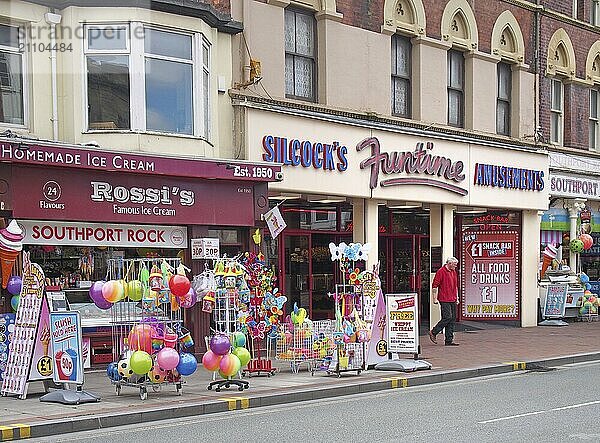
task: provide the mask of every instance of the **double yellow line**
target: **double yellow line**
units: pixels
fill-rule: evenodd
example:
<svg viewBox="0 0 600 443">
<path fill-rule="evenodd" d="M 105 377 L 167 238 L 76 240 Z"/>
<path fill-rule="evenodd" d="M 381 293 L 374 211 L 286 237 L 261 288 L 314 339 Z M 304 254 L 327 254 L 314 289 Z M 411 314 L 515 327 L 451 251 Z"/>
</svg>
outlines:
<svg viewBox="0 0 600 443">
<path fill-rule="evenodd" d="M 231 411 L 239 409 L 249 409 L 250 399 L 246 397 L 228 397 L 226 398 L 221 398 L 218 400 L 222 400 L 228 403 L 228 410 Z"/>
<path fill-rule="evenodd" d="M 30 426 L 23 424 L 16 424 L 9 426 L 0 426 L 0 433 L 2 441 L 8 441 L 16 439 L 23 439 L 31 437 Z M 15 431 L 19 431 L 16 434 Z"/>
<path fill-rule="evenodd" d="M 507 362 L 508 365 L 512 366 L 514 372 L 515 371 L 522 370 L 526 370 L 526 362 L 514 361 L 512 362 Z"/>
</svg>

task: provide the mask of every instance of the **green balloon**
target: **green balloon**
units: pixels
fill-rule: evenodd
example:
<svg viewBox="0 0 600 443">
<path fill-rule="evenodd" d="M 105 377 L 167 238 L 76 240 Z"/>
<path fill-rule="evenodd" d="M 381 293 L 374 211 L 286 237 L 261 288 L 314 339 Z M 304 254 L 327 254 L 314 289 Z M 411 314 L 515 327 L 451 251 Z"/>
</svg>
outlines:
<svg viewBox="0 0 600 443">
<path fill-rule="evenodd" d="M 138 280 L 133 280 L 127 283 L 127 294 L 130 300 L 134 301 L 138 301 L 141 300 L 143 293 L 143 287 L 142 283 Z"/>
<path fill-rule="evenodd" d="M 239 358 L 241 365 L 242 366 L 243 366 L 247 365 L 251 358 L 251 356 L 249 352 L 246 348 L 242 347 L 237 347 L 231 352 Z"/>
<path fill-rule="evenodd" d="M 131 356 L 129 365 L 131 369 L 135 373 L 139 375 L 144 375 L 148 373 L 151 369 L 153 365 L 152 358 L 147 352 L 143 351 L 135 351 Z"/>
</svg>

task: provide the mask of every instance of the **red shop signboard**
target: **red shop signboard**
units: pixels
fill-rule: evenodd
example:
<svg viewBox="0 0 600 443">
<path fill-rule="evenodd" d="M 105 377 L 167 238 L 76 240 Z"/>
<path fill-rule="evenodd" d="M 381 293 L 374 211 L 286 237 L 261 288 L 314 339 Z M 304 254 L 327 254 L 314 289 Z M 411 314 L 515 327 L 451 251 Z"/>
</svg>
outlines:
<svg viewBox="0 0 600 443">
<path fill-rule="evenodd" d="M 520 255 L 519 246 L 519 235 L 517 231 L 495 231 L 493 232 L 466 232 L 462 233 L 461 291 L 462 318 L 473 319 L 498 320 L 519 320 L 519 259 Z"/>
<path fill-rule="evenodd" d="M 182 178 L 56 168 L 44 168 L 13 166 L 12 175 L 13 217 L 22 219 L 86 221 L 153 224 L 192 224 L 250 226 L 255 224 L 255 187 L 250 183 Z"/>
</svg>

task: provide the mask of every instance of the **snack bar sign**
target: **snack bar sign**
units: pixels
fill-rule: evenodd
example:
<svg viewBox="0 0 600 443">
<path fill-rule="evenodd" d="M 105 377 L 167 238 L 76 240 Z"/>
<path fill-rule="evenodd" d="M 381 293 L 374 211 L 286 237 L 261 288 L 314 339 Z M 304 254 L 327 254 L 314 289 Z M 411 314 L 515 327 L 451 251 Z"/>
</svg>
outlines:
<svg viewBox="0 0 600 443">
<path fill-rule="evenodd" d="M 40 221 L 22 220 L 18 222 L 25 235 L 22 243 L 34 245 L 68 245 L 91 246 L 145 247 L 160 248 L 174 248 L 181 249 L 187 247 L 187 228 L 183 226 L 120 225 L 116 224 L 104 224 L 50 221 Z"/>
<path fill-rule="evenodd" d="M 466 232 L 462 234 L 461 287 L 462 317 L 480 319 L 517 320 L 519 316 L 518 284 L 519 280 L 519 248 L 518 233 L 514 231 L 502 231 L 486 232 Z"/>
</svg>

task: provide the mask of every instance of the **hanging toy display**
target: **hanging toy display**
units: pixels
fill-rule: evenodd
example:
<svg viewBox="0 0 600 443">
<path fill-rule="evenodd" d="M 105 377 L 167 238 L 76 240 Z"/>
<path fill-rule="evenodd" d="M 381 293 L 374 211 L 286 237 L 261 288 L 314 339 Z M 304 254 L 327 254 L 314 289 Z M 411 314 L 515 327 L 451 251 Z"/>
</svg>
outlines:
<svg viewBox="0 0 600 443">
<path fill-rule="evenodd" d="M 181 394 L 183 377 L 194 373 L 198 363 L 191 352 L 194 342 L 189 332 L 183 325 L 182 309 L 193 306 L 194 294 L 190 287 L 190 282 L 186 275 L 187 268 L 181 264 L 180 259 L 146 258 L 142 259 L 110 259 L 106 282 L 100 281 L 94 283 L 90 289 L 90 297 L 98 307 L 111 308 L 111 318 L 113 342 L 119 345 L 113 347 L 113 362 L 107 367 L 107 374 L 119 396 L 123 387 L 133 387 L 138 389 L 142 400 L 147 398 L 149 386 L 153 391 L 159 389 L 161 385 L 171 384 L 175 386 L 177 394 Z"/>
</svg>

